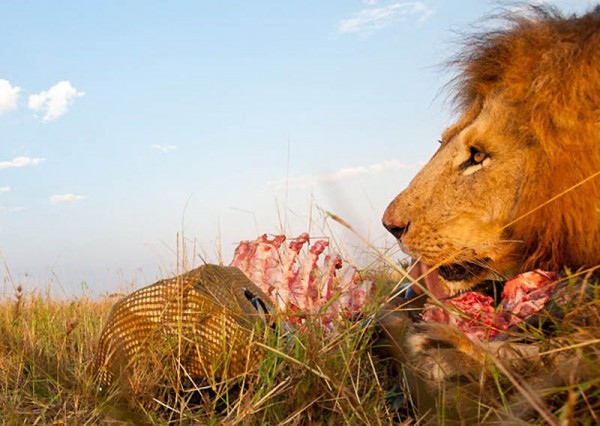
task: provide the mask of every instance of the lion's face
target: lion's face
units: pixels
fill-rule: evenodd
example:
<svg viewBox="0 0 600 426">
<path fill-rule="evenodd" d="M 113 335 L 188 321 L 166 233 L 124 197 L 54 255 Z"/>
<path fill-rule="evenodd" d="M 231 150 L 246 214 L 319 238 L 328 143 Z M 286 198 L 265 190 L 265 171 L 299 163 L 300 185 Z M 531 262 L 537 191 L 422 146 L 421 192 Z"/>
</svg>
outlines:
<svg viewBox="0 0 600 426">
<path fill-rule="evenodd" d="M 450 293 L 468 289 L 490 275 L 508 277 L 515 272 L 521 244 L 511 238 L 511 223 L 517 219 L 520 190 L 526 183 L 527 161 L 535 155 L 531 147 L 517 140 L 516 131 L 509 109 L 504 103 L 501 95 L 491 98 L 474 113 L 465 115 L 445 132 L 440 148 L 404 191 L 393 200 L 385 212 L 383 219 L 384 226 L 397 237 L 403 251 L 430 267 L 439 266 L 438 271 Z"/>
</svg>

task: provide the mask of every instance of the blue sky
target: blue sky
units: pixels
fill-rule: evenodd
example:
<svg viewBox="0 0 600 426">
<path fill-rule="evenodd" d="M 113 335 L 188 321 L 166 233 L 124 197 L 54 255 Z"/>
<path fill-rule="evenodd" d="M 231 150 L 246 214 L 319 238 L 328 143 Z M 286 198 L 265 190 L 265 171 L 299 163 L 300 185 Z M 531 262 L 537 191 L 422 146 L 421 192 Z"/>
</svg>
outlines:
<svg viewBox="0 0 600 426">
<path fill-rule="evenodd" d="M 199 254 L 208 261 L 230 260 L 237 241 L 284 230 L 292 236 L 308 229 L 314 237 L 333 232 L 343 254 L 353 256 L 365 250 L 333 223 L 326 224 L 318 208 L 337 213 L 378 246 L 394 245 L 379 225 L 383 210 L 436 149 L 440 133 L 453 119 L 440 89 L 449 77 L 439 66 L 454 49 L 455 30 L 464 30 L 496 7 L 495 3 L 481 0 L 363 1 L 222 1 L 216 2 L 184 1 L 23 2 L 11 1 L 0 3 L 0 192 L 0 248 L 5 286 L 22 283 L 26 288 L 51 288 L 60 295 L 80 294 L 83 281 L 93 294 L 149 283 L 178 269 L 177 234 L 184 234 L 192 264 L 200 264 Z M 585 11 L 593 2 L 563 0 L 557 4 L 567 12 Z"/>
</svg>

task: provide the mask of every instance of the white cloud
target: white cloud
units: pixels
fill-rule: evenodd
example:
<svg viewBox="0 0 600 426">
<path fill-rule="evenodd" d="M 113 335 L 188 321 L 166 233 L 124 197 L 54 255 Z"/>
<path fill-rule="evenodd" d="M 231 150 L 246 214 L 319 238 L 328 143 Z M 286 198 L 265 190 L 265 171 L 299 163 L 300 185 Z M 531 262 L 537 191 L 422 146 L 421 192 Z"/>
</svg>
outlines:
<svg viewBox="0 0 600 426">
<path fill-rule="evenodd" d="M 50 196 L 50 200 L 51 204 L 68 203 L 73 202 L 80 201 L 86 198 L 85 196 L 73 194 L 72 193 L 69 193 L 65 194 L 59 194 Z"/>
<path fill-rule="evenodd" d="M 13 110 L 17 109 L 17 104 L 21 87 L 12 86 L 10 82 L 4 79 L 0 79 L 0 115 Z"/>
<path fill-rule="evenodd" d="M 76 98 L 86 94 L 79 91 L 68 81 L 61 81 L 53 86 L 48 90 L 29 96 L 28 105 L 29 109 L 36 111 L 44 112 L 43 121 L 51 121 L 65 114 Z"/>
<path fill-rule="evenodd" d="M 177 146 L 171 145 L 164 145 L 154 144 L 150 146 L 155 149 L 165 153 L 168 152 L 173 151 L 177 149 Z"/>
<path fill-rule="evenodd" d="M 417 17 L 417 21 L 420 23 L 425 21 L 433 14 L 433 10 L 424 3 L 420 1 L 402 1 L 392 3 L 386 6 L 365 8 L 354 14 L 351 18 L 340 21 L 338 25 L 338 32 L 343 33 L 356 33 L 364 36 L 368 36 L 375 32 L 400 21 L 409 16 Z M 372 6 L 376 3 L 372 1 L 366 3 Z"/>
<path fill-rule="evenodd" d="M 4 187 L 0 187 L 0 194 L 10 192 L 11 190 L 12 189 L 8 186 L 2 186 Z"/>
<path fill-rule="evenodd" d="M 6 161 L 0 161 L 0 169 L 17 168 L 33 165 L 37 165 L 45 161 L 45 158 L 18 157 L 17 157 L 12 160 Z"/>
<path fill-rule="evenodd" d="M 297 189 L 302 189 L 309 188 L 317 184 L 328 184 L 340 181 L 350 180 L 355 177 L 363 175 L 370 175 L 406 169 L 411 169 L 421 167 L 423 163 L 413 164 L 406 164 L 396 160 L 387 160 L 380 163 L 367 166 L 362 166 L 349 168 L 345 168 L 329 173 L 313 176 L 303 176 L 291 177 L 269 184 L 269 187 L 274 190 Z"/>
</svg>

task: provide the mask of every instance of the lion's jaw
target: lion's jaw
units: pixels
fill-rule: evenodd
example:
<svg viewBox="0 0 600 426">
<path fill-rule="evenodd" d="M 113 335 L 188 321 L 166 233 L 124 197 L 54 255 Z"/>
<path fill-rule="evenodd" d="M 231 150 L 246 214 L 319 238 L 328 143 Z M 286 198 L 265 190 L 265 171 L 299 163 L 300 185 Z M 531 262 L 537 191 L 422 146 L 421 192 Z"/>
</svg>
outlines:
<svg viewBox="0 0 600 426">
<path fill-rule="evenodd" d="M 517 272 L 517 262 L 520 256 L 520 243 L 511 239 L 511 225 L 517 216 L 519 195 L 526 166 L 524 158 L 528 155 L 528 147 L 511 143 L 511 121 L 502 103 L 502 98 L 498 95 L 474 113 L 466 114 L 453 126 L 445 132 L 441 147 L 413 180 L 408 187 L 393 200 L 384 213 L 383 222 L 385 227 L 396 236 L 403 251 L 432 269 L 437 269 L 447 293 L 452 294 L 469 289 L 483 280 L 492 276 L 508 278 Z"/>
</svg>

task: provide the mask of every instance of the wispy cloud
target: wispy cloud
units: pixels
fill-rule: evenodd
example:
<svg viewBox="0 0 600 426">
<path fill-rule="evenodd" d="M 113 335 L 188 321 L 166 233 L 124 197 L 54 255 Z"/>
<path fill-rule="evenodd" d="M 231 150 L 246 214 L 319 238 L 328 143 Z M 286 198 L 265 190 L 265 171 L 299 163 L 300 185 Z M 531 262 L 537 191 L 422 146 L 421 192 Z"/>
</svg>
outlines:
<svg viewBox="0 0 600 426">
<path fill-rule="evenodd" d="M 4 79 L 0 79 L 0 115 L 13 110 L 17 109 L 17 104 L 21 88 L 11 85 L 10 81 Z"/>
<path fill-rule="evenodd" d="M 177 146 L 173 145 L 164 145 L 154 144 L 150 146 L 152 147 L 152 148 L 160 151 L 164 153 L 165 153 L 176 150 L 177 148 Z"/>
<path fill-rule="evenodd" d="M 416 18 L 419 23 L 423 22 L 433 15 L 433 9 L 421 1 L 405 1 L 395 2 L 382 6 L 375 6 L 376 1 L 365 1 L 370 7 L 365 8 L 355 13 L 351 18 L 342 20 L 338 24 L 338 33 L 355 33 L 366 37 L 379 30 L 401 21 L 410 16 Z"/>
<path fill-rule="evenodd" d="M 51 121 L 58 118 L 66 113 L 77 97 L 85 96 L 85 93 L 77 90 L 69 81 L 61 81 L 45 91 L 29 96 L 28 103 L 28 107 L 33 111 L 38 111 L 44 113 L 43 121 Z"/>
<path fill-rule="evenodd" d="M 19 168 L 33 165 L 37 165 L 45 161 L 45 158 L 18 157 L 17 157 L 12 160 L 4 161 L 0 161 L 0 169 Z"/>
<path fill-rule="evenodd" d="M 70 203 L 80 201 L 86 198 L 85 196 L 73 194 L 72 193 L 69 193 L 65 194 L 58 194 L 50 196 L 50 203 L 53 204 L 66 203 Z"/>
<path fill-rule="evenodd" d="M 0 206 L 0 213 L 17 213 L 22 212 L 26 210 L 25 207 L 20 206 L 12 207 Z"/>
<path fill-rule="evenodd" d="M 1 187 L 0 188 L 0 194 L 10 192 L 11 190 L 12 189 L 8 186 L 3 186 Z"/>
<path fill-rule="evenodd" d="M 319 184 L 328 184 L 340 181 L 349 180 L 358 176 L 376 174 L 406 169 L 414 169 L 422 166 L 422 163 L 414 164 L 406 164 L 396 160 L 388 160 L 374 165 L 345 168 L 329 173 L 313 176 L 301 176 L 291 177 L 270 183 L 269 188 L 278 191 L 286 189 L 304 189 L 312 187 Z"/>
</svg>

